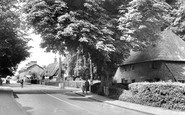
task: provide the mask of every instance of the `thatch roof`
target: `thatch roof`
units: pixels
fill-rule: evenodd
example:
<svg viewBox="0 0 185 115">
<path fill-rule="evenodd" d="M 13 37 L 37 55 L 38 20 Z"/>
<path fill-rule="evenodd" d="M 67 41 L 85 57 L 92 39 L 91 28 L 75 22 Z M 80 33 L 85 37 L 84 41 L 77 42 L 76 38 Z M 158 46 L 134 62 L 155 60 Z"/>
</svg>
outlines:
<svg viewBox="0 0 185 115">
<path fill-rule="evenodd" d="M 58 74 L 59 67 L 59 63 L 57 62 L 55 62 L 50 64 L 46 67 L 45 72 L 45 76 L 47 74 L 49 76 L 54 76 Z M 46 73 L 46 71 L 47 71 L 47 72 Z"/>
<path fill-rule="evenodd" d="M 179 37 L 170 30 L 169 29 L 162 32 L 161 33 L 161 38 L 158 40 L 157 40 L 155 45 L 148 46 L 147 48 L 142 51 L 136 52 L 131 51 L 131 52 L 130 56 L 126 59 L 123 65 L 128 64 L 138 63 L 143 62 L 159 60 L 174 61 L 185 61 L 185 42 Z"/>
</svg>

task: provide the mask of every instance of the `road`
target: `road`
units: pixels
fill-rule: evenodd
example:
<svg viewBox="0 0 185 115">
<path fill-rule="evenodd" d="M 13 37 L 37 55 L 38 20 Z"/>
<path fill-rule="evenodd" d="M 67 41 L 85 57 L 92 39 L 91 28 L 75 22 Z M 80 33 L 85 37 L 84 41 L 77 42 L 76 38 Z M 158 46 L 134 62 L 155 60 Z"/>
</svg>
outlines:
<svg viewBox="0 0 185 115">
<path fill-rule="evenodd" d="M 23 88 L 17 87 L 13 87 L 15 100 L 17 101 L 22 108 L 24 110 L 30 115 L 146 115 L 146 113 L 130 110 L 123 108 L 115 106 L 101 102 L 97 101 L 78 95 L 73 92 L 75 90 L 64 89 L 62 90 L 57 88 L 51 87 L 47 87 L 39 85 L 27 85 Z"/>
</svg>

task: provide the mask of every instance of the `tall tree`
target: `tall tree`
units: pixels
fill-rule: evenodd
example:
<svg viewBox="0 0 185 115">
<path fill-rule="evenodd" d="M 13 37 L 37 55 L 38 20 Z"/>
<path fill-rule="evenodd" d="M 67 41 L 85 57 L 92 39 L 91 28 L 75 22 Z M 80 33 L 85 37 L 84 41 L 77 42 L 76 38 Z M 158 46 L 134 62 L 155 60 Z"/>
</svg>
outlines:
<svg viewBox="0 0 185 115">
<path fill-rule="evenodd" d="M 171 6 L 172 7 L 172 11 L 170 12 L 169 13 L 171 24 L 170 26 L 173 31 L 180 37 L 184 40 L 185 40 L 185 1 L 183 0 L 172 0 L 168 2 Z"/>
<path fill-rule="evenodd" d="M 34 28 L 36 32 L 40 34 L 43 39 L 43 43 L 40 45 L 48 51 L 54 51 L 59 50 L 63 52 L 64 50 L 73 51 L 71 50 L 77 51 L 78 48 L 82 54 L 83 53 L 87 58 L 89 53 L 92 61 L 98 68 L 99 74 L 106 76 L 110 76 L 110 74 L 116 68 L 116 64 L 121 63 L 126 56 L 128 55 L 129 51 L 129 45 L 127 41 L 119 39 L 120 34 L 117 30 L 116 26 L 118 25 L 116 19 L 116 15 L 114 12 L 118 13 L 118 10 L 111 7 L 117 11 L 108 10 L 108 6 L 106 6 L 111 4 L 111 2 L 107 0 L 106 1 L 102 0 L 44 0 L 30 0 L 27 4 L 25 11 L 27 14 L 27 18 L 28 24 Z"/>
<path fill-rule="evenodd" d="M 132 42 L 133 46 L 133 49 L 138 50 L 140 50 L 149 44 L 154 42 L 155 40 L 159 38 L 159 33 L 164 29 L 170 25 L 170 21 L 166 19 L 169 19 L 168 14 L 171 10 L 171 6 L 163 0 L 133 0 L 128 3 L 128 4 L 120 6 L 120 12 L 121 14 L 119 18 L 119 24 L 118 28 L 122 31 L 122 35 L 120 39 L 126 40 Z"/>
<path fill-rule="evenodd" d="M 18 64 L 29 56 L 29 52 L 27 51 L 29 48 L 27 45 L 27 41 L 24 37 L 23 39 L 23 33 L 19 30 L 20 24 L 19 13 L 18 15 L 17 11 L 18 10 L 15 4 L 17 2 L 13 0 L 1 0 L 0 3 L 0 24 L 1 22 L 0 31 L 0 76 L 3 77 L 7 76 L 8 75 L 13 75 L 13 73 L 16 69 Z"/>
</svg>

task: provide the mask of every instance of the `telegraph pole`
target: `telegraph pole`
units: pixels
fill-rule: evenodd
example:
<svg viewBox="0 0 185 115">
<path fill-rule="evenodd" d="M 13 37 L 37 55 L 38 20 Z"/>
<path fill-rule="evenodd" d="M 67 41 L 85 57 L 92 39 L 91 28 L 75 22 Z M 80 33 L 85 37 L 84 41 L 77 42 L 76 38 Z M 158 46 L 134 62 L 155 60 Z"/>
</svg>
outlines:
<svg viewBox="0 0 185 115">
<path fill-rule="evenodd" d="M 80 51 L 78 47 L 77 52 L 77 56 L 76 69 L 76 77 L 80 76 L 79 75 L 78 68 L 79 70 L 79 55 Z"/>
<path fill-rule="evenodd" d="M 90 71 L 90 85 L 94 84 L 93 83 L 93 79 L 92 68 L 92 62 L 91 58 L 90 53 L 88 53 L 89 57 L 90 69 L 89 67 Z M 91 90 L 91 89 L 90 88 L 90 90 Z"/>
<path fill-rule="evenodd" d="M 59 72 L 58 72 L 59 86 L 60 88 L 64 88 L 64 84 L 63 79 L 64 81 L 63 76 L 61 73 L 62 71 L 62 66 L 61 55 L 61 51 L 59 51 Z"/>
</svg>

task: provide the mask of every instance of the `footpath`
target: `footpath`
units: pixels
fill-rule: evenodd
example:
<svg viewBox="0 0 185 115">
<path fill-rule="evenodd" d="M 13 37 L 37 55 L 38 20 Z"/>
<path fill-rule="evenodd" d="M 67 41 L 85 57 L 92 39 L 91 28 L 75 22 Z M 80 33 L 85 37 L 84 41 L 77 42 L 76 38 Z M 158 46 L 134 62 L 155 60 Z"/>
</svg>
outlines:
<svg viewBox="0 0 185 115">
<path fill-rule="evenodd" d="M 91 99 L 98 101 L 109 104 L 120 107 L 128 109 L 135 111 L 137 111 L 150 114 L 153 115 L 185 115 L 185 112 L 179 111 L 175 111 L 162 108 L 156 107 L 146 106 L 138 104 L 131 103 L 122 101 L 116 100 L 111 99 L 104 96 L 101 96 L 93 93 L 83 94 L 81 90 L 82 89 L 76 89 L 78 90 L 74 92 L 77 94 Z M 68 89 L 70 89 L 69 87 Z"/>
<path fill-rule="evenodd" d="M 29 115 L 24 111 L 23 111 L 19 104 L 16 102 L 13 96 L 13 90 L 9 87 L 0 87 L 0 115 Z"/>
</svg>

